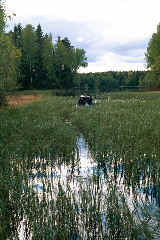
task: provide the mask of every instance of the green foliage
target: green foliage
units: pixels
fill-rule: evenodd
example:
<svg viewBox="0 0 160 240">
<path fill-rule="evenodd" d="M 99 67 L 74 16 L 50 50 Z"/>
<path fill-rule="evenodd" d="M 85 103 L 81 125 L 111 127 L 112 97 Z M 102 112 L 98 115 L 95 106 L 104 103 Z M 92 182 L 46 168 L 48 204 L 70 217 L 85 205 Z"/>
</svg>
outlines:
<svg viewBox="0 0 160 240">
<path fill-rule="evenodd" d="M 40 23 L 36 29 L 30 24 L 29 24 L 22 28 L 21 24 L 19 24 L 14 27 L 14 31 L 9 33 L 12 38 L 15 45 L 17 47 L 21 50 L 22 54 L 20 63 L 20 67 L 18 71 L 18 76 L 19 82 L 24 89 L 30 89 L 28 88 L 39 89 L 64 89 L 68 91 L 70 89 L 79 89 L 79 93 L 80 92 L 85 90 L 87 93 L 87 89 L 91 92 L 96 92 L 100 91 L 102 92 L 115 90 L 115 91 L 119 90 L 123 86 L 133 87 L 144 86 L 149 86 L 146 84 L 142 84 L 146 74 L 146 72 L 142 71 L 134 71 L 114 72 L 110 71 L 108 72 L 98 73 L 78 74 L 77 72 L 80 67 L 87 67 L 87 60 L 84 49 L 79 48 L 75 48 L 67 37 L 62 40 L 59 36 L 56 43 L 53 43 L 52 36 L 47 34 L 44 34 L 42 30 Z"/>
<path fill-rule="evenodd" d="M 136 89 L 134 88 L 140 86 L 144 87 L 145 86 L 144 81 L 145 76 L 147 75 L 147 71 L 131 71 L 117 72 L 107 71 L 109 72 L 95 73 L 86 73 L 82 74 L 82 73 L 78 75 L 79 78 L 77 83 L 77 87 L 82 93 L 82 91 L 86 91 L 86 85 L 87 87 L 89 92 L 96 93 L 100 92 L 119 91 L 123 86 L 128 87 L 131 89 Z"/>
<path fill-rule="evenodd" d="M 20 56 L 20 52 L 12 43 L 10 36 L 6 34 L 5 33 L 6 20 L 5 5 L 4 1 L 0 1 L 0 47 L 0 90 L 7 90 L 15 88 L 17 83 L 17 74 L 18 60 Z"/>
<path fill-rule="evenodd" d="M 7 97 L 5 92 L 1 90 L 0 93 L 0 107 L 5 106 L 7 106 Z"/>
<path fill-rule="evenodd" d="M 56 72 L 58 80 L 57 84 L 58 88 L 68 89 L 74 87 L 74 81 L 77 71 L 81 66 L 86 67 L 87 65 L 85 54 L 85 52 L 83 49 L 75 48 L 73 47 L 67 37 L 61 40 L 60 38 L 59 38 L 54 50 L 55 54 L 56 62 Z"/>
<path fill-rule="evenodd" d="M 73 72 L 77 72 L 77 70 L 81 67 L 86 67 L 88 66 L 87 59 L 85 56 L 85 53 L 84 49 L 76 48 L 74 49 L 73 50 L 73 55 L 72 66 L 72 70 Z"/>
<path fill-rule="evenodd" d="M 140 80 L 140 85 L 144 86 L 149 89 L 152 88 L 158 87 L 159 85 L 157 80 L 158 76 L 156 76 L 156 73 L 152 71 L 148 71 L 143 79 Z"/>
<path fill-rule="evenodd" d="M 0 0 L 0 37 L 2 33 L 4 33 L 5 28 L 6 24 L 6 20 L 5 9 L 5 5 L 3 0 Z"/>
<path fill-rule="evenodd" d="M 16 25 L 18 26 L 15 25 L 14 27 L 14 31 L 13 32 L 11 31 L 10 33 L 13 40 L 13 42 L 17 49 L 18 48 L 22 50 L 23 45 L 22 32 L 22 28 L 21 24 Z"/>
<path fill-rule="evenodd" d="M 27 87 L 28 88 L 32 88 L 33 86 L 35 67 L 36 63 L 35 59 L 36 47 L 37 47 L 36 42 L 36 35 L 34 27 L 32 25 L 28 24 L 22 31 L 22 36 L 23 42 L 22 53 L 21 66 L 22 84 L 22 85 Z"/>
<path fill-rule="evenodd" d="M 27 89 L 31 88 L 38 89 L 44 89 L 55 88 L 68 89 L 74 87 L 74 81 L 76 73 L 80 66 L 86 67 L 87 65 L 84 49 L 74 48 L 68 39 L 69 38 L 58 39 L 57 43 L 53 44 L 52 37 L 51 35 L 45 34 L 43 32 L 40 23 L 36 29 L 30 24 L 29 24 L 22 28 L 21 24 L 19 24 L 14 27 L 14 31 L 9 33 L 12 38 L 14 44 L 21 50 L 22 54 L 19 71 L 19 81 L 23 88 Z"/>
<path fill-rule="evenodd" d="M 148 44 L 146 56 L 147 65 L 148 69 L 152 71 L 153 73 L 150 74 L 151 76 L 150 82 L 152 83 L 152 86 L 156 87 L 160 87 L 160 24 L 158 24 L 157 28 L 157 32 L 153 34 L 151 39 L 150 40 Z M 145 80 L 148 82 L 148 79 Z"/>
<path fill-rule="evenodd" d="M 155 68 L 158 63 L 157 61 L 160 55 L 159 47 L 160 45 L 160 37 L 159 24 L 157 27 L 157 32 L 153 34 L 151 39 L 148 45 L 146 56 L 147 64 L 148 68 L 152 68 L 151 69 Z"/>
<path fill-rule="evenodd" d="M 0 46 L 0 89 L 3 90 L 15 89 L 17 84 L 17 70 L 19 62 L 20 55 L 20 51 L 13 45 L 9 36 L 3 35 L 0 38 L 1 45 Z"/>
<path fill-rule="evenodd" d="M 6 18 L 7 18 L 5 10 L 5 3 L 4 1 L 0 1 L 0 47 L 0 90 L 8 90 L 16 88 L 17 82 L 17 74 L 18 60 L 20 56 L 20 52 L 12 43 L 11 39 L 9 35 L 5 34 Z M 1 101 L 2 99 L 4 97 L 1 97 Z"/>
<path fill-rule="evenodd" d="M 57 83 L 56 68 L 56 62 L 54 54 L 54 47 L 52 39 L 52 37 L 50 34 L 49 36 L 46 34 L 43 41 L 42 57 L 43 65 L 43 70 L 46 74 L 45 82 L 44 79 L 42 83 L 39 84 L 45 83 L 44 84 L 43 88 L 53 89 L 57 87 Z M 38 77 L 38 74 L 37 75 Z"/>
<path fill-rule="evenodd" d="M 44 61 L 43 56 L 44 47 L 47 47 L 44 44 L 45 36 L 44 38 L 43 33 L 40 24 L 39 24 L 36 29 L 36 44 L 35 61 L 34 74 L 33 83 L 33 87 L 38 89 L 39 88 L 45 88 L 47 84 L 46 83 L 48 79 L 47 78 L 47 72 L 45 66 L 48 61 L 48 59 L 44 59 L 47 60 L 46 62 Z"/>
</svg>

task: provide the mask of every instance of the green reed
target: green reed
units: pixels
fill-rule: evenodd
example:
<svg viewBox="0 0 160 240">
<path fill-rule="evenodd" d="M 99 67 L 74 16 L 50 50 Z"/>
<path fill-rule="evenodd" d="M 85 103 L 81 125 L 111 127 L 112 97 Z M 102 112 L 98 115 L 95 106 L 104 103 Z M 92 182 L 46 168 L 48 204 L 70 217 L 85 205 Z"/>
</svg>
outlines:
<svg viewBox="0 0 160 240">
<path fill-rule="evenodd" d="M 36 168 L 40 171 L 45 172 L 46 165 L 49 166 L 53 165 L 58 160 L 59 164 L 65 161 L 67 165 L 74 157 L 75 153 L 76 133 L 74 128 L 62 121 L 60 117 L 54 114 L 52 103 L 45 102 L 45 109 L 43 103 L 36 103 L 28 107 L 4 109 L 1 113 L 0 124 L 0 140 L 1 138 L 0 146 L 1 156 L 0 160 L 1 166 L 0 176 L 1 188 L 1 208 L 0 206 L 1 216 L 0 239 L 13 239 L 13 237 L 18 236 L 17 230 L 21 220 L 24 218 L 28 218 L 28 230 L 32 229 L 32 220 L 36 220 L 30 214 L 37 206 L 36 201 L 37 197 L 35 193 L 28 185 L 28 174 L 33 171 L 31 170 Z"/>
<path fill-rule="evenodd" d="M 123 182 L 127 187 L 132 186 L 132 191 L 142 183 L 146 186 L 155 185 L 159 185 L 159 175 L 160 171 L 159 156 L 159 149 L 160 137 L 159 133 L 160 95 L 155 93 L 115 93 L 113 94 L 108 94 L 103 96 L 100 103 L 90 108 L 80 108 L 76 109 L 72 106 L 71 111 L 67 112 L 67 106 L 64 102 L 65 110 L 68 114 L 67 117 L 71 122 L 85 137 L 89 144 L 91 150 L 96 161 L 101 162 L 102 166 L 106 164 L 114 165 L 114 178 L 116 182 L 119 175 L 118 169 L 121 162 L 124 166 L 122 174 Z"/>
<path fill-rule="evenodd" d="M 21 220 L 26 219 L 25 236 L 27 240 L 31 234 L 33 239 L 71 239 L 76 235 L 84 239 L 118 239 L 118 235 L 123 239 L 137 239 L 140 235 L 147 239 L 152 239 L 152 232 L 143 220 L 137 221 L 134 214 L 128 206 L 124 194 L 119 194 L 116 187 L 120 173 L 126 191 L 130 188 L 134 192 L 143 182 L 143 186 L 159 185 L 160 173 L 159 153 L 160 145 L 159 117 L 160 111 L 160 98 L 158 94 L 139 93 L 112 93 L 103 95 L 101 102 L 92 107 L 76 108 L 77 98 L 67 97 L 46 96 L 42 101 L 34 103 L 26 107 L 11 108 L 1 111 L 0 120 L 0 167 L 0 186 L 1 190 L 0 201 L 0 239 L 18 239 L 18 228 Z M 76 195 L 71 188 L 71 183 L 69 179 L 65 188 L 57 179 L 57 185 L 52 179 L 48 181 L 49 176 L 48 169 L 54 173 L 55 166 L 61 167 L 66 164 L 70 169 L 71 174 L 70 179 L 74 178 L 72 172 L 78 163 L 78 156 L 76 152 L 76 138 L 82 133 L 88 143 L 94 159 L 105 174 L 103 179 L 95 175 L 86 183 L 79 181 L 79 191 Z M 41 174 L 42 189 L 40 197 L 31 183 L 35 179 L 35 174 Z M 108 178 L 108 166 L 113 167 L 113 175 Z M 104 187 L 107 195 L 101 194 Z M 120 163 L 125 167 L 120 171 Z"/>
</svg>

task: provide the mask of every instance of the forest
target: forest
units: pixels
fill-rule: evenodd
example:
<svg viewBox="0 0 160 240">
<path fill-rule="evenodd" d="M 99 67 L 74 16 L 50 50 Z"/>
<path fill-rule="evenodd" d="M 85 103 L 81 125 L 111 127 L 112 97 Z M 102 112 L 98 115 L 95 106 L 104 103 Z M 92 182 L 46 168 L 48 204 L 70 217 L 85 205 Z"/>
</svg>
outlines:
<svg viewBox="0 0 160 240">
<path fill-rule="evenodd" d="M 98 92 L 140 89 L 159 88 L 160 84 L 159 78 L 160 72 L 159 58 L 160 58 L 159 48 L 160 44 L 160 28 L 158 24 L 157 28 L 157 32 L 153 34 L 150 40 L 145 54 L 147 65 L 146 71 L 112 71 L 91 73 L 79 73 L 78 71 L 80 67 L 87 67 L 88 64 L 85 50 L 82 48 L 78 48 L 74 47 L 68 37 L 61 38 L 61 35 L 57 39 L 53 39 L 52 34 L 43 32 L 41 25 L 39 23 L 36 27 L 31 24 L 24 26 L 20 23 L 16 25 L 10 31 L 6 31 L 7 22 L 11 17 L 6 15 L 5 8 L 5 4 L 0 0 L 0 43 L 0 89 L 6 91 L 10 90 L 49 89 L 55 89 L 61 92 L 67 91 L 68 93 L 75 94 L 83 91 Z"/>
<path fill-rule="evenodd" d="M 80 67 L 87 67 L 88 65 L 85 49 L 74 47 L 68 37 L 61 38 L 61 35 L 57 39 L 53 39 L 52 34 L 44 32 L 40 24 L 39 23 L 36 27 L 31 24 L 24 26 L 20 23 L 15 25 L 13 29 L 6 31 L 7 23 L 11 17 L 6 14 L 5 5 L 4 1 L 0 1 L 0 53 L 0 90 L 3 91 L 15 90 L 46 89 L 53 89 L 60 93 L 65 93 L 73 95 L 84 91 L 93 93 L 126 90 L 137 90 L 155 88 L 160 88 L 160 83 L 159 79 L 160 73 L 160 68 L 159 61 L 160 55 L 159 51 L 160 41 L 160 28 L 158 23 L 157 28 L 157 32 L 153 34 L 148 44 L 145 55 L 147 66 L 146 71 L 116 71 L 81 73 L 78 71 Z"/>
<path fill-rule="evenodd" d="M 62 40 L 60 36 L 53 44 L 52 34 L 43 33 L 40 23 L 35 29 L 30 23 L 23 28 L 20 24 L 14 26 L 14 30 L 9 32 L 8 34 L 15 48 L 20 51 L 20 56 L 17 71 L 17 80 L 20 88 L 25 89 L 72 89 L 72 93 L 78 89 L 81 91 L 86 90 L 93 92 L 98 91 L 102 92 L 107 91 L 120 90 L 124 86 L 133 87 L 139 87 L 143 81 L 146 74 L 146 71 L 135 71 L 111 72 L 113 71 L 98 73 L 77 73 L 80 66 L 87 67 L 87 60 L 84 49 L 75 48 L 67 37 Z"/>
<path fill-rule="evenodd" d="M 87 66 L 87 63 L 84 50 L 79 48 L 72 46 L 70 41 L 66 36 L 63 40 L 59 36 L 55 44 L 54 42 L 53 44 L 52 35 L 43 33 L 40 23 L 35 29 L 30 23 L 23 28 L 20 24 L 14 26 L 14 30 L 9 32 L 8 34 L 14 46 L 19 50 L 21 55 L 19 60 L 18 69 L 18 73 L 17 80 L 21 88 L 26 89 L 68 89 L 74 87 L 75 76 L 79 67 L 82 66 Z"/>
</svg>

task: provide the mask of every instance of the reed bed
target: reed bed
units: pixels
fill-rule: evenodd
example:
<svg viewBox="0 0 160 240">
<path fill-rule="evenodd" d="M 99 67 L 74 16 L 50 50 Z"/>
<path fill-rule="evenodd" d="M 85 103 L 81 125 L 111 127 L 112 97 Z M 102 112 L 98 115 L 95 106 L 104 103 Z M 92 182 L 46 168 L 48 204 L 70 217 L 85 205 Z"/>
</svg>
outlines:
<svg viewBox="0 0 160 240">
<path fill-rule="evenodd" d="M 7 108 L 1 110 L 0 121 L 0 165 L 0 186 L 1 190 L 0 201 L 0 239 L 20 239 L 19 229 L 23 221 L 25 239 L 69 239 L 126 239 L 130 240 L 137 239 L 155 239 L 158 235 L 159 215 L 139 217 L 138 212 L 147 214 L 145 208 L 138 202 L 138 190 L 142 189 L 145 194 L 146 200 L 152 197 L 160 200 L 158 189 L 160 176 L 160 128 L 159 124 L 160 106 L 160 95 L 155 93 L 111 93 L 103 95 L 98 103 L 91 107 L 76 107 L 77 98 L 71 97 L 63 97 L 47 96 L 40 101 L 24 107 L 16 108 Z M 79 163 L 77 144 L 77 136 L 83 135 L 89 146 L 92 156 L 103 176 L 95 174 L 87 179 L 75 178 L 74 173 Z M 62 172 L 66 165 L 69 170 L 68 178 L 62 183 L 56 173 L 55 168 Z M 126 200 L 130 195 L 134 200 L 131 206 Z M 156 186 L 154 195 L 146 189 Z M 40 189 L 37 189 L 39 181 L 41 182 Z M 72 188 L 76 181 L 77 189 Z M 154 221 L 155 228 L 150 224 Z"/>
</svg>

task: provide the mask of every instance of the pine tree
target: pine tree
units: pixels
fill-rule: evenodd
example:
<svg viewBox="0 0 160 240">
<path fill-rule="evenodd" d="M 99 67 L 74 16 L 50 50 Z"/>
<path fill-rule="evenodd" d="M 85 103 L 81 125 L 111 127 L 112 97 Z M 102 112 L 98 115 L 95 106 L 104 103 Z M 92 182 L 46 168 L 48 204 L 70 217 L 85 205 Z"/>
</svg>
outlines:
<svg viewBox="0 0 160 240">
<path fill-rule="evenodd" d="M 30 24 L 27 24 L 24 29 L 23 27 L 22 34 L 23 44 L 22 49 L 21 68 L 21 83 L 23 87 L 24 88 L 26 89 L 33 88 L 33 84 L 35 76 L 35 71 L 36 57 L 35 59 L 36 53 L 36 36 L 34 27 Z"/>
<path fill-rule="evenodd" d="M 44 40 L 44 35 L 40 24 L 39 24 L 36 29 L 35 34 L 36 32 L 36 46 L 35 67 L 35 76 L 34 80 L 33 85 L 35 88 L 45 88 L 47 79 L 47 74 L 44 68 L 43 59 Z"/>
<path fill-rule="evenodd" d="M 14 26 L 14 29 L 12 33 L 11 33 L 14 45 L 19 49 L 22 49 L 23 45 L 22 34 L 22 27 L 20 23 L 19 24 Z"/>
<path fill-rule="evenodd" d="M 43 87 L 47 88 L 51 89 L 52 88 L 56 88 L 57 86 L 56 68 L 55 70 L 56 63 L 56 60 L 54 51 L 54 47 L 52 39 L 52 35 L 50 33 L 49 37 L 48 34 L 45 34 L 44 38 L 43 47 L 42 57 L 43 61 L 43 67 L 46 74 L 45 82 L 45 86 Z"/>
</svg>

